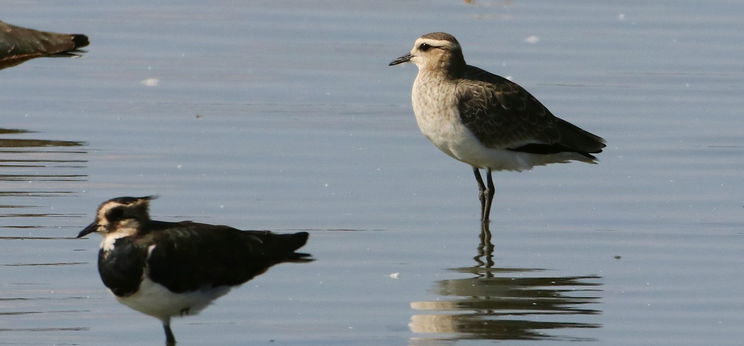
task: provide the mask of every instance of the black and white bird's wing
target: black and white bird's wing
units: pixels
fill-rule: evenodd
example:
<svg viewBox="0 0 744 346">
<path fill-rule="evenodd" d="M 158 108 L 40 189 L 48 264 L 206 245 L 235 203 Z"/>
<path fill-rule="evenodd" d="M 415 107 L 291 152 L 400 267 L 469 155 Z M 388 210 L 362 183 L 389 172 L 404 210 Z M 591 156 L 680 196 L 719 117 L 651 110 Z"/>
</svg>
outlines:
<svg viewBox="0 0 744 346">
<path fill-rule="evenodd" d="M 472 66 L 467 66 L 464 75 L 458 82 L 456 91 L 459 102 L 458 108 L 462 123 L 485 145 L 492 148 L 505 149 L 541 154 L 551 154 L 561 152 L 577 152 L 592 157 L 589 153 L 598 153 L 604 146 L 604 140 L 567 122 L 552 115 L 550 111 L 532 95 L 519 85 L 504 78 Z"/>
<path fill-rule="evenodd" d="M 296 236 L 288 241 L 276 241 L 277 237 L 292 235 L 276 235 L 269 232 L 256 232 L 242 231 L 226 226 L 209 225 L 187 222 L 180 222 L 159 231 L 155 230 L 150 233 L 154 246 L 149 251 L 147 262 L 150 279 L 177 293 L 218 286 L 232 286 L 241 284 L 264 272 L 273 265 L 291 259 L 295 249 L 303 245 L 308 236 Z"/>
</svg>

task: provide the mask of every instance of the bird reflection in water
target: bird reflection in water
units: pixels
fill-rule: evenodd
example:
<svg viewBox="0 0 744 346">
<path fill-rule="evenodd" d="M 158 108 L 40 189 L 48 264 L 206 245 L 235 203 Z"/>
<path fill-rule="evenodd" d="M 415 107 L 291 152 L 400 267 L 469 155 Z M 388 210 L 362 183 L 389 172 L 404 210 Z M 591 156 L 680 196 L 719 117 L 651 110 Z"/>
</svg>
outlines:
<svg viewBox="0 0 744 346">
<path fill-rule="evenodd" d="M 60 140 L 15 138 L 15 136 L 33 133 L 32 131 L 17 129 L 0 128 L 0 166 L 3 170 L 0 176 L 0 181 L 14 181 L 25 182 L 17 185 L 25 187 L 30 182 L 81 182 L 87 180 L 87 175 L 77 172 L 87 166 L 87 160 L 80 157 L 88 152 L 81 147 L 87 146 L 85 142 Z M 48 184 L 54 186 L 55 190 L 59 190 L 61 184 Z M 8 191 L 0 191 L 3 195 Z"/>
<path fill-rule="evenodd" d="M 455 268 L 451 271 L 472 275 L 472 277 L 437 281 L 433 291 L 441 297 L 433 301 L 415 301 L 410 306 L 421 313 L 412 315 L 409 326 L 412 332 L 430 335 L 414 337 L 410 344 L 429 343 L 435 340 L 487 339 L 492 340 L 544 340 L 591 341 L 591 338 L 567 336 L 557 330 L 580 328 L 600 328 L 600 324 L 589 322 L 591 316 L 601 313 L 595 306 L 599 303 L 600 275 L 575 276 L 544 276 L 545 269 L 525 268 L 502 268 L 494 267 L 493 253 L 494 247 L 491 241 L 491 235 L 488 225 L 483 225 L 475 259 L 476 265 L 471 267 Z"/>
<path fill-rule="evenodd" d="M 59 237 L 54 231 L 62 227 L 77 227 L 80 214 L 60 212 L 51 212 L 53 204 L 66 204 L 60 200 L 53 202 L 50 198 L 74 197 L 77 191 L 84 190 L 87 185 L 87 151 L 85 142 L 77 141 L 46 139 L 38 139 L 43 136 L 32 131 L 20 129 L 0 128 L 0 229 L 4 230 L 0 236 L 0 240 L 9 239 L 47 239 Z M 29 233 L 32 229 L 37 231 Z"/>
</svg>

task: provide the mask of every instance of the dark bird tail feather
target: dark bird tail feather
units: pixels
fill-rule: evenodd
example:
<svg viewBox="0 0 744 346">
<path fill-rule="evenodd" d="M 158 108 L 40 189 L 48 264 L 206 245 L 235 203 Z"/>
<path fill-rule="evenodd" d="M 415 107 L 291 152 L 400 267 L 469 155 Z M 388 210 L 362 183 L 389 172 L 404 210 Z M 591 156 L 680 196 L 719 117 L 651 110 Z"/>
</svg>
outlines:
<svg viewBox="0 0 744 346">
<path fill-rule="evenodd" d="M 285 234 L 278 234 L 270 232 L 263 232 L 262 236 L 259 236 L 266 245 L 271 253 L 279 254 L 281 262 L 309 262 L 315 260 L 311 258 L 311 254 L 296 252 L 295 251 L 305 245 L 309 237 L 309 232 L 301 232 Z"/>
<path fill-rule="evenodd" d="M 311 262 L 315 260 L 312 256 L 311 254 L 294 252 L 288 257 L 287 262 L 296 263 L 302 263 Z"/>
<path fill-rule="evenodd" d="M 287 262 L 309 262 L 314 260 L 311 254 L 306 253 L 294 252 L 298 249 L 305 245 L 309 237 L 309 232 L 297 232 L 297 233 L 281 235 L 286 239 L 286 243 L 291 251 L 287 258 Z"/>
<path fill-rule="evenodd" d="M 582 154 L 600 153 L 605 146 L 605 140 L 602 138 L 580 128 L 568 122 L 558 118 L 560 131 L 562 135 L 560 144 Z"/>
<path fill-rule="evenodd" d="M 89 44 L 89 40 L 87 36 L 83 34 L 72 34 L 72 40 L 75 46 L 74 49 L 76 49 L 90 45 Z"/>
</svg>

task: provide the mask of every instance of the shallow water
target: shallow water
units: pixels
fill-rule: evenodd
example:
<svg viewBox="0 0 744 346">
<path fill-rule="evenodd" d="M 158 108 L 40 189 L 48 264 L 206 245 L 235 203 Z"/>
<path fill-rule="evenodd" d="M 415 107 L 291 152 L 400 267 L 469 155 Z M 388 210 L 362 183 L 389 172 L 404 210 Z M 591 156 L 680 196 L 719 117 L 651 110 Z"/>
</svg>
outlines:
<svg viewBox="0 0 744 346">
<path fill-rule="evenodd" d="M 86 33 L 92 41 L 82 58 L 40 58 L 0 71 L 0 267 L 0 344 L 43 345 L 154 344 L 164 340 L 158 321 L 120 306 L 100 283 L 95 266 L 98 238 L 73 239 L 92 219 L 97 203 L 115 196 L 159 194 L 151 209 L 154 218 L 169 220 L 189 219 L 250 229 L 309 230 L 312 237 L 305 249 L 318 259 L 311 264 L 282 264 L 217 301 L 200 315 L 173 321 L 179 344 L 419 345 L 480 344 L 506 340 L 510 344 L 608 344 L 737 345 L 744 337 L 744 280 L 738 265 L 744 258 L 744 127 L 740 117 L 744 79 L 742 5 L 724 1 L 625 2 L 590 6 L 585 2 L 511 1 L 310 2 L 179 2 L 179 6 L 140 1 L 104 4 L 92 1 L 37 1 L 4 1 L 2 21 L 42 30 Z M 418 133 L 408 99 L 416 67 L 389 68 L 386 63 L 406 52 L 416 37 L 432 30 L 456 34 L 469 63 L 508 77 L 526 87 L 556 114 L 608 140 L 598 166 L 579 163 L 541 167 L 527 173 L 495 172 L 496 193 L 492 215 L 492 239 L 480 239 L 476 190 L 470 169 L 440 153 Z"/>
</svg>

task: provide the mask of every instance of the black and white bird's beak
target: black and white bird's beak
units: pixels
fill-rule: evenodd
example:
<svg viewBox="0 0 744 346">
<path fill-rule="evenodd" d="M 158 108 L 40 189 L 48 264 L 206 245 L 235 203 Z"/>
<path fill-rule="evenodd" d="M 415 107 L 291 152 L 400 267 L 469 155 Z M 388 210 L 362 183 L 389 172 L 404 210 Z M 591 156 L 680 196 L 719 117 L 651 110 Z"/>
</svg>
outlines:
<svg viewBox="0 0 744 346">
<path fill-rule="evenodd" d="M 93 222 L 82 230 L 77 236 L 77 238 L 80 238 L 86 235 L 97 231 L 98 229 L 98 224 L 95 222 Z"/>
<path fill-rule="evenodd" d="M 403 63 L 409 62 L 414 56 L 409 53 L 403 56 L 397 58 L 391 62 L 390 61 L 389 66 L 392 66 L 397 65 Z"/>
</svg>

